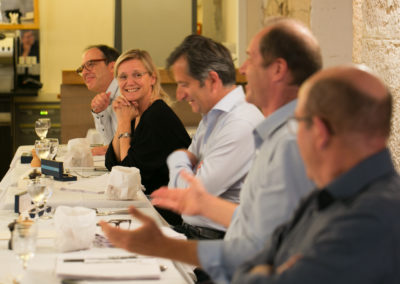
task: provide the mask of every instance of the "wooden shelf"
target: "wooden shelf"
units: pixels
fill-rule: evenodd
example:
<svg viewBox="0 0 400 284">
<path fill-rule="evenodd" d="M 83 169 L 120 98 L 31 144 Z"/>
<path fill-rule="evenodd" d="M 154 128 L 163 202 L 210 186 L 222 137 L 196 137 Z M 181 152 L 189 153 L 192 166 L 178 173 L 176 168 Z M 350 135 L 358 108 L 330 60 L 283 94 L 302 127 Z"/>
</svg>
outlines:
<svg viewBox="0 0 400 284">
<path fill-rule="evenodd" d="M 32 23 L 15 24 L 1 23 L 0 24 L 0 30 L 33 30 L 38 29 L 40 28 L 39 23 L 39 0 L 33 0 L 34 8 L 34 18 Z"/>
</svg>

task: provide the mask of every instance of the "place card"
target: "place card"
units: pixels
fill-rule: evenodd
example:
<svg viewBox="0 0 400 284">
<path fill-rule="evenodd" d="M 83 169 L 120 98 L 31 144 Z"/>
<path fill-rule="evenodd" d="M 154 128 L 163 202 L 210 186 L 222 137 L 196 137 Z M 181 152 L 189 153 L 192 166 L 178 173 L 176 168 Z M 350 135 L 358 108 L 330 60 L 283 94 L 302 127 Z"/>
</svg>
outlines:
<svg viewBox="0 0 400 284">
<path fill-rule="evenodd" d="M 32 206 L 31 199 L 26 190 L 15 195 L 14 202 L 14 211 L 15 213 L 19 213 L 26 212 L 30 210 Z"/>
</svg>

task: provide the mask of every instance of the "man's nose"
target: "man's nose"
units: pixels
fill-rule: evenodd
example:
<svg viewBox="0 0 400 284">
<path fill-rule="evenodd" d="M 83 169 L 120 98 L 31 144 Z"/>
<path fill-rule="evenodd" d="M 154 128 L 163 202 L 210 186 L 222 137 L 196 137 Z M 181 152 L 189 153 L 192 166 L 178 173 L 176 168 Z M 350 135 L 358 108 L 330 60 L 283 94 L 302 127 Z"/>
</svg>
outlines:
<svg viewBox="0 0 400 284">
<path fill-rule="evenodd" d="M 84 76 L 90 72 L 85 68 L 83 68 L 82 72 L 82 76 Z"/>
<path fill-rule="evenodd" d="M 186 92 L 185 92 L 179 87 L 178 86 L 176 93 L 176 98 L 179 102 L 180 101 L 184 100 L 187 96 Z"/>
<path fill-rule="evenodd" d="M 246 75 L 247 61 L 246 59 L 240 67 L 239 70 L 240 74 L 245 75 Z"/>
</svg>

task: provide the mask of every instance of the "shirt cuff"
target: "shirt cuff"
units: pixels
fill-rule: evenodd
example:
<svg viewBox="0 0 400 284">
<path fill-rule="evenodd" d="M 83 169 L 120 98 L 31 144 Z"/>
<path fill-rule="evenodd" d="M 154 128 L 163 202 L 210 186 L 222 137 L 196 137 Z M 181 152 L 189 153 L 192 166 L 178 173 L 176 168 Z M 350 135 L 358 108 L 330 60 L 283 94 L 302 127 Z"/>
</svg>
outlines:
<svg viewBox="0 0 400 284">
<path fill-rule="evenodd" d="M 107 109 L 107 107 L 104 111 L 97 113 L 93 112 L 93 110 L 91 110 L 92 114 L 96 119 L 100 119 L 104 117 L 106 115 Z"/>
<path fill-rule="evenodd" d="M 170 154 L 167 159 L 167 164 L 169 169 L 170 175 L 169 187 L 178 187 L 178 180 L 180 176 L 180 172 L 182 169 L 186 169 L 187 171 L 192 172 L 191 170 L 192 166 L 190 161 L 188 157 L 185 152 L 181 151 L 178 150 Z"/>
</svg>

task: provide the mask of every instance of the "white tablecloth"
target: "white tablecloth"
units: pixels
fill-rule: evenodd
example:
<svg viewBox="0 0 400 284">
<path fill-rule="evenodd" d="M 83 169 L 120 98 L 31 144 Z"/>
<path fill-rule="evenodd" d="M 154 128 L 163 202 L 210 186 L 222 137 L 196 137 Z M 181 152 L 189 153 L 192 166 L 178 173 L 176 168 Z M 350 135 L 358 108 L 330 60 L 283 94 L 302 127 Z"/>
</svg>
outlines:
<svg viewBox="0 0 400 284">
<path fill-rule="evenodd" d="M 25 187 L 24 178 L 32 169 L 29 164 L 20 164 L 20 157 L 23 152 L 29 152 L 33 146 L 22 146 L 18 148 L 9 170 L 0 183 L 0 264 L 0 283 L 12 283 L 13 277 L 22 271 L 22 265 L 12 252 L 7 249 L 7 245 L 9 237 L 8 224 L 17 218 L 17 214 L 13 212 L 14 204 L 14 194 L 26 189 Z M 142 212 L 152 217 L 160 226 L 164 226 L 163 230 L 173 234 L 170 228 L 165 227 L 165 222 L 156 211 L 146 197 L 143 192 L 139 192 L 137 200 L 129 201 L 119 201 L 107 200 L 103 194 L 86 193 L 77 191 L 70 191 L 60 190 L 64 182 L 56 182 L 57 185 L 49 202 L 55 209 L 58 205 L 77 206 L 82 206 L 104 210 L 119 208 L 126 208 L 131 205 L 138 207 Z M 38 220 L 39 228 L 39 234 L 36 254 L 34 258 L 30 261 L 27 272 L 22 283 L 61 283 L 61 279 L 56 276 L 55 271 L 56 260 L 58 253 L 55 248 L 54 242 L 55 232 L 53 219 L 47 220 Z M 105 281 L 91 281 L 96 284 L 105 283 L 143 283 L 150 284 L 171 283 L 175 284 L 192 283 L 190 269 L 185 265 L 164 259 L 157 259 L 160 265 L 164 265 L 168 268 L 161 275 L 161 280 L 155 280 Z M 103 174 L 105 172 L 99 172 L 92 169 L 84 168 L 86 169 L 71 169 L 71 174 L 77 173 L 78 181 L 85 179 L 83 176 L 87 176 Z M 106 220 L 124 218 L 131 218 L 129 215 L 111 215 L 107 216 L 97 217 L 98 220 L 102 219 Z M 104 159 L 96 157 L 96 167 L 104 165 Z M 132 226 L 139 226 L 139 224 L 132 218 Z M 88 280 L 76 283 L 92 283 Z M 99 248 L 93 248 L 89 252 L 99 250 Z M 100 227 L 97 232 L 101 234 Z"/>
</svg>

